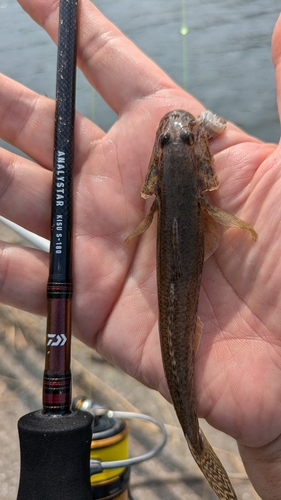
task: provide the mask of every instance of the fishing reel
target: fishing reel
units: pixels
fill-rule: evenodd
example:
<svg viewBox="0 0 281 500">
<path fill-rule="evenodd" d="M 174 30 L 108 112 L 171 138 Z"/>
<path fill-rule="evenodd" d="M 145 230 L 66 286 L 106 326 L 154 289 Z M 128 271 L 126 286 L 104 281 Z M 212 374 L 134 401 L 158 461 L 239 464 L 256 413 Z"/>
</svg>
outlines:
<svg viewBox="0 0 281 500">
<path fill-rule="evenodd" d="M 114 411 L 105 409 L 98 405 L 92 400 L 82 397 L 77 397 L 73 403 L 73 409 L 89 412 L 94 416 L 92 428 L 92 435 L 90 459 L 90 475 L 92 494 L 92 500 L 130 500 L 129 488 L 130 470 L 131 466 L 150 459 L 156 455 L 166 444 L 167 436 L 166 430 L 163 423 L 154 418 L 147 415 L 130 412 Z M 161 439 L 160 443 L 148 452 L 140 456 L 129 458 L 129 426 L 127 421 L 131 419 L 136 419 L 151 423 L 158 427 L 161 432 Z"/>
</svg>

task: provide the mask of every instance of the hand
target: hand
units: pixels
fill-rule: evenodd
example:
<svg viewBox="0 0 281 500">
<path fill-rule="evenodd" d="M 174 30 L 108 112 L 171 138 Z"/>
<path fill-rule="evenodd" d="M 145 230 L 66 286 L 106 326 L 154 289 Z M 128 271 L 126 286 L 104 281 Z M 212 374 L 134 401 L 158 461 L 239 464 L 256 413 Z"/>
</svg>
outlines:
<svg viewBox="0 0 281 500">
<path fill-rule="evenodd" d="M 123 242 L 148 211 L 139 194 L 146 172 L 157 126 L 162 116 L 171 109 L 182 108 L 196 115 L 203 109 L 202 105 L 181 89 L 148 59 L 86 0 L 81 0 L 78 48 L 79 65 L 89 81 L 118 114 L 118 120 L 107 134 L 86 118 L 77 113 L 75 142 L 76 146 L 74 178 L 74 285 L 73 310 L 74 332 L 81 340 L 98 350 L 104 357 L 144 383 L 159 390 L 165 397 L 169 397 L 163 372 L 158 338 L 155 254 L 156 223 L 141 237 L 127 247 Z M 204 265 L 199 314 L 204 324 L 202 340 L 196 359 L 196 386 L 198 413 L 215 426 L 236 438 L 251 479 L 262 498 L 273 500 L 280 497 L 281 417 L 280 401 L 281 389 L 281 342 L 279 309 L 281 301 L 281 252 L 280 225 L 281 215 L 280 146 L 265 144 L 229 124 L 225 133 L 211 144 L 221 188 L 211 196 L 213 203 L 252 224 L 258 233 L 258 241 L 254 245 L 243 231 L 232 229 L 225 231 L 217 251 Z M 1 149 L 1 168 L 0 214 L 44 237 L 49 237 L 53 143 L 54 102 L 0 75 L 0 136 L 27 154 L 33 162 Z M 0 300 L 36 314 L 46 314 L 46 285 L 48 274 L 48 256 L 40 251 L 19 247 L 2 242 L 0 265 Z M 21 0 L 21 5 L 56 40 L 59 2 L 52 0 Z M 276 68 L 278 103 L 281 109 L 281 18 L 273 36 L 273 57 Z"/>
</svg>

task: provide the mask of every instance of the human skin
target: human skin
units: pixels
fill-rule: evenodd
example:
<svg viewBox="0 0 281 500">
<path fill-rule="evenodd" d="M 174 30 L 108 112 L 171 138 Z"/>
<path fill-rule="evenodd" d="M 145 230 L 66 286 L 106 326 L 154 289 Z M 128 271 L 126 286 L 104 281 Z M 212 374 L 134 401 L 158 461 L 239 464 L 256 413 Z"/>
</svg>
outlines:
<svg viewBox="0 0 281 500">
<path fill-rule="evenodd" d="M 147 213 L 147 206 L 139 194 L 146 172 L 158 123 L 167 111 L 177 108 L 185 109 L 196 116 L 205 108 L 198 101 L 180 88 L 138 49 L 87 0 L 79 0 L 78 64 L 89 81 L 118 115 L 118 119 L 107 134 L 85 117 L 77 114 L 75 128 L 73 274 L 74 285 L 73 308 L 73 327 L 75 335 L 107 359 L 147 385 L 158 390 L 170 401 L 162 366 L 158 335 L 155 260 L 156 220 L 145 234 L 128 245 L 123 242 Z M 253 485 L 263 500 L 279 500 L 281 488 L 281 331 L 280 327 L 281 283 L 281 245 L 280 228 L 281 212 L 280 145 L 266 144 L 228 123 L 227 130 L 210 144 L 221 188 L 209 195 L 215 205 L 249 222 L 258 233 L 258 241 L 253 244 L 250 237 L 237 229 L 224 230 L 217 250 L 204 264 L 199 312 L 204 325 L 200 346 L 197 353 L 195 377 L 197 412 L 214 426 L 237 439 L 241 455 Z M 55 105 L 53 101 L 30 90 L 0 74 L 0 137 L 27 154 L 31 160 L 0 149 L 0 212 L 4 216 L 44 237 L 49 237 L 50 224 L 54 115 Z M 0 275 L 0 301 L 41 315 L 46 313 L 46 286 L 48 275 L 48 255 L 40 251 L 1 242 Z M 56 40 L 59 2 L 52 0 L 21 0 L 22 7 Z M 273 33 L 273 60 L 276 72 L 278 110 L 281 106 L 281 17 Z"/>
</svg>

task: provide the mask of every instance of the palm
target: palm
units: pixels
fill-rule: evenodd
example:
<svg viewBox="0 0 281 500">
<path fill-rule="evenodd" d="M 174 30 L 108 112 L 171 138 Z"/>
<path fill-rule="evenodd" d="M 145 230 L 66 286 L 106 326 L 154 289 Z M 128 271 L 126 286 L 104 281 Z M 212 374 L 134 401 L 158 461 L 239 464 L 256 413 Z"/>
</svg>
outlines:
<svg viewBox="0 0 281 500">
<path fill-rule="evenodd" d="M 73 314 L 75 333 L 87 344 L 95 347 L 105 357 L 145 383 L 158 389 L 168 398 L 161 361 L 158 336 L 155 264 L 155 224 L 141 237 L 128 246 L 124 245 L 124 240 L 141 220 L 145 208 L 139 193 L 147 168 L 157 126 L 164 113 L 173 108 L 185 108 L 196 115 L 202 108 L 199 103 L 182 91 L 125 39 L 116 38 L 115 59 L 120 54 L 125 60 L 118 71 L 111 56 L 114 89 L 108 87 L 109 75 L 98 61 L 109 56 L 110 47 L 101 48 L 102 57 L 95 59 L 94 55 L 100 41 L 80 35 L 80 62 L 85 74 L 119 115 L 119 119 L 107 135 L 86 119 L 79 116 L 76 123 L 76 150 L 74 180 L 74 283 Z M 281 188 L 278 184 L 278 147 L 264 144 L 229 125 L 226 132 L 212 144 L 221 187 L 211 196 L 215 204 L 253 224 L 258 234 L 258 242 L 253 244 L 249 236 L 242 231 L 232 229 L 225 231 L 217 251 L 205 264 L 199 308 L 199 314 L 205 326 L 196 362 L 196 382 L 199 413 L 208 418 L 210 422 L 251 446 L 261 446 L 272 441 L 280 434 L 280 410 L 275 403 L 280 397 L 279 385 L 281 358 L 281 344 L 278 333 L 281 265 L 279 261 L 278 232 Z M 0 102 L 3 113 L 0 128 L 1 136 L 24 151 L 41 167 L 23 159 L 17 164 L 12 154 L 3 151 L 1 166 L 6 192 L 1 198 L 1 213 L 43 236 L 47 236 L 49 229 L 52 153 L 52 128 L 54 103 L 41 96 L 34 105 L 35 94 L 2 76 Z M 1 300 L 37 313 L 46 312 L 45 291 L 48 269 L 46 256 L 35 250 L 11 249 L 8 244 L 0 265 L 2 275 Z M 25 7 L 55 37 L 56 24 L 45 1 L 21 0 Z M 99 15 L 91 4 L 85 4 L 80 24 L 87 26 L 86 34 L 94 30 L 95 22 L 86 13 L 93 12 L 99 20 Z M 123 96 L 123 67 L 130 73 L 137 71 L 135 84 L 128 84 L 128 93 Z M 105 27 L 112 30 L 112 26 L 101 17 Z M 148 68 L 143 73 L 138 67 Z"/>
</svg>

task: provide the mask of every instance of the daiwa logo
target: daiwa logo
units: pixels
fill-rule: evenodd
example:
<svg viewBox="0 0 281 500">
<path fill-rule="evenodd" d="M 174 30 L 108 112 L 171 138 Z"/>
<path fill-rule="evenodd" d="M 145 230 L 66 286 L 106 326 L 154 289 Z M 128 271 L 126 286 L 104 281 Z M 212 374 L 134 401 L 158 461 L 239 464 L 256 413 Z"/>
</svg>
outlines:
<svg viewBox="0 0 281 500">
<path fill-rule="evenodd" d="M 66 344 L 67 338 L 64 334 L 58 335 L 60 334 L 49 334 L 47 335 L 48 339 L 47 346 L 62 346 Z"/>
</svg>

